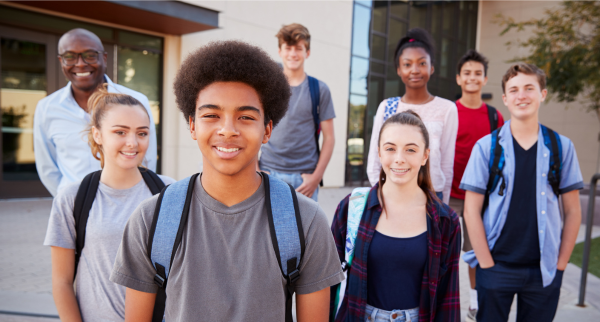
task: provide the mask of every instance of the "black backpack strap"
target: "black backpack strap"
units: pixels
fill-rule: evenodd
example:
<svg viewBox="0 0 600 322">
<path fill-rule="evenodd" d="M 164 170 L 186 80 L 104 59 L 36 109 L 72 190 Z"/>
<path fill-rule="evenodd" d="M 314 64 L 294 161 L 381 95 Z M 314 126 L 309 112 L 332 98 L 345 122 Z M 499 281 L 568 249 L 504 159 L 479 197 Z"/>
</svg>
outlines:
<svg viewBox="0 0 600 322">
<path fill-rule="evenodd" d="M 93 172 L 85 176 L 78 190 L 75 200 L 73 214 L 75 221 L 76 237 L 75 260 L 74 274 L 73 279 L 75 279 L 82 251 L 85 245 L 86 227 L 92 205 L 96 196 L 102 171 L 101 170 Z"/>
<path fill-rule="evenodd" d="M 494 131 L 498 128 L 498 114 L 497 109 L 490 105 L 485 104 L 487 105 L 488 117 L 490 125 L 490 133 Z"/>
<path fill-rule="evenodd" d="M 168 206 L 164 213 L 160 212 L 163 204 L 165 195 L 169 189 L 164 189 L 161 191 L 156 204 L 153 218 L 148 237 L 147 255 L 151 260 L 156 269 L 157 274 L 155 275 L 154 280 L 158 287 L 153 313 L 152 322 L 163 322 L 166 300 L 166 290 L 168 279 L 168 275 L 174 259 L 177 249 L 181 242 L 184 230 L 187 224 L 191 202 L 193 194 L 194 184 L 199 174 L 195 174 L 190 177 L 173 184 L 175 190 L 184 182 L 188 183 L 185 192 L 185 199 L 181 213 L 175 238 L 171 250 L 170 257 L 168 257 L 168 263 L 164 262 L 161 265 L 152 255 L 152 251 L 155 240 L 155 234 L 159 221 L 159 215 L 162 214 L 170 217 L 174 215 L 175 208 L 171 207 L 173 202 L 180 204 L 180 197 L 177 192 L 169 197 L 176 198 L 167 202 Z M 166 235 L 162 235 L 163 240 L 158 241 L 157 248 L 159 245 L 159 253 L 166 253 L 169 249 L 162 249 L 169 246 L 165 244 Z M 162 228 L 173 228 L 173 222 L 169 220 L 164 220 Z M 169 270 L 167 272 L 166 264 Z"/>
<path fill-rule="evenodd" d="M 541 124 L 542 127 L 544 142 L 551 152 L 551 155 L 549 161 L 548 181 L 552 188 L 555 195 L 558 197 L 560 193 L 560 184 L 562 164 L 562 149 L 561 144 L 558 137 L 558 134 L 551 129 Z"/>
<path fill-rule="evenodd" d="M 319 81 L 315 78 L 310 76 L 306 76 L 308 77 L 310 96 L 311 94 L 312 111 L 313 119 L 315 127 L 315 133 L 314 133 L 317 150 L 317 155 L 320 156 L 320 151 L 319 138 L 321 130 L 320 123 L 319 109 L 320 101 L 320 92 Z M 323 180 L 321 180 L 320 185 L 322 188 L 323 184 Z"/>
<path fill-rule="evenodd" d="M 139 167 L 140 172 L 146 184 L 150 190 L 153 195 L 155 195 L 159 193 L 164 189 L 165 185 L 158 175 L 149 169 L 145 168 Z"/>
<path fill-rule="evenodd" d="M 504 194 L 505 184 L 504 178 L 502 174 L 502 170 L 504 165 L 503 149 L 499 142 L 501 138 L 499 135 L 501 127 L 491 133 L 492 137 L 491 154 L 490 156 L 491 160 L 490 166 L 489 175 L 484 201 L 481 212 L 482 218 L 489 204 L 489 198 L 499 181 L 502 181 L 498 194 L 502 196 Z"/>
</svg>

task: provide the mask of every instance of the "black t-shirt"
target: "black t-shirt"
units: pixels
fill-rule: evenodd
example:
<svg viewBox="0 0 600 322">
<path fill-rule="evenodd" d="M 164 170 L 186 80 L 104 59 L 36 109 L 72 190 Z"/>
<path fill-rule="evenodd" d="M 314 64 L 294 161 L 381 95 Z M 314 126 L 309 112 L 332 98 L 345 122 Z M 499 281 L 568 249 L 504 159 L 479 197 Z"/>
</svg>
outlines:
<svg viewBox="0 0 600 322">
<path fill-rule="evenodd" d="M 529 150 L 524 150 L 513 137 L 515 161 L 514 186 L 508 212 L 506 221 L 499 237 L 492 251 L 492 256 L 494 261 L 501 262 L 513 265 L 528 266 L 539 266 L 540 260 L 540 251 L 537 219 L 536 196 L 536 173 L 537 141 Z"/>
<path fill-rule="evenodd" d="M 428 250 L 427 231 L 417 236 L 406 238 L 398 238 L 387 236 L 375 231 L 368 251 L 367 266 L 367 304 L 386 311 L 411 309 L 419 306 L 423 273 L 427 262 Z"/>
</svg>

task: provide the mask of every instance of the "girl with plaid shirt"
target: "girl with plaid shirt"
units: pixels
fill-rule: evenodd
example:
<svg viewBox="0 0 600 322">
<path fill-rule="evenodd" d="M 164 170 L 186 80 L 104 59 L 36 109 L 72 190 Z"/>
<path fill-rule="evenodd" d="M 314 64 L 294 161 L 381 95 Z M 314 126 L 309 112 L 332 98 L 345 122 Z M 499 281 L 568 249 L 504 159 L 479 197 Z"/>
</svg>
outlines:
<svg viewBox="0 0 600 322">
<path fill-rule="evenodd" d="M 460 321 L 459 276 L 458 272 L 461 241 L 459 219 L 455 212 L 437 198 L 431 183 L 429 168 L 429 134 L 421 118 L 412 109 L 394 115 L 385 122 L 380 130 L 378 146 L 382 168 L 379 181 L 370 191 L 360 223 L 354 249 L 354 258 L 348 272 L 346 292 L 339 310 L 332 321 Z M 332 229 L 340 261 L 345 259 L 346 233 L 350 194 L 339 203 L 332 225 Z M 331 312 L 335 313 L 335 285 L 331 295 Z"/>
</svg>

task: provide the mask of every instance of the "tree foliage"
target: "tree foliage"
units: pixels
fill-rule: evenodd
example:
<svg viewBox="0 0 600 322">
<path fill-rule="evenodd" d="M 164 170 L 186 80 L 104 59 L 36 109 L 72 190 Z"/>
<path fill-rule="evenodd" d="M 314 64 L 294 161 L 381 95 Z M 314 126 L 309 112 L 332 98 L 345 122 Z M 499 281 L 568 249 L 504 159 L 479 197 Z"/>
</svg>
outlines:
<svg viewBox="0 0 600 322">
<path fill-rule="evenodd" d="M 505 43 L 510 47 L 515 45 L 529 50 L 529 56 L 517 57 L 512 61 L 523 61 L 537 65 L 547 73 L 547 87 L 559 102 L 572 102 L 580 97 L 590 110 L 600 113 L 600 2 L 592 1 L 564 1 L 556 9 L 547 9 L 543 16 L 525 21 L 517 22 L 512 18 L 501 15 L 496 15 L 496 22 L 501 26 L 505 27 L 501 33 L 503 35 L 512 30 L 519 32 L 526 30 L 532 30 L 532 35 L 525 41 L 520 40 Z"/>
</svg>

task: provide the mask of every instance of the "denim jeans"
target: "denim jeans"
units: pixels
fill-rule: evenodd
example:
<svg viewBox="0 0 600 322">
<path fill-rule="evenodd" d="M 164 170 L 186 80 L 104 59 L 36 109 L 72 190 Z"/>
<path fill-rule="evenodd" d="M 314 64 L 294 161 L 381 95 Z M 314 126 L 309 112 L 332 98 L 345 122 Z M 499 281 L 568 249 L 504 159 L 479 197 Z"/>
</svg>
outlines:
<svg viewBox="0 0 600 322">
<path fill-rule="evenodd" d="M 478 265 L 476 271 L 477 289 L 479 308 L 477 315 L 477 321 L 507 322 L 514 296 L 517 295 L 517 313 L 516 322 L 534 321 L 539 322 L 551 322 L 554 318 L 557 309 L 562 281 L 563 271 L 557 271 L 554 280 L 550 285 L 543 287 L 541 272 L 539 267 L 515 267 L 497 261 L 492 268 L 483 269 Z"/>
<path fill-rule="evenodd" d="M 399 310 L 387 311 L 379 309 L 367 304 L 365 311 L 365 321 L 370 322 L 418 322 L 419 314 L 419 307 L 415 308 L 406 310 Z"/>
<path fill-rule="evenodd" d="M 302 174 L 298 172 L 292 173 L 287 173 L 276 171 L 269 169 L 260 169 L 263 171 L 267 171 L 270 175 L 287 183 L 291 185 L 296 190 L 303 182 L 301 175 Z M 318 196 L 319 188 L 318 185 L 311 198 L 315 201 L 318 201 Z"/>
</svg>

